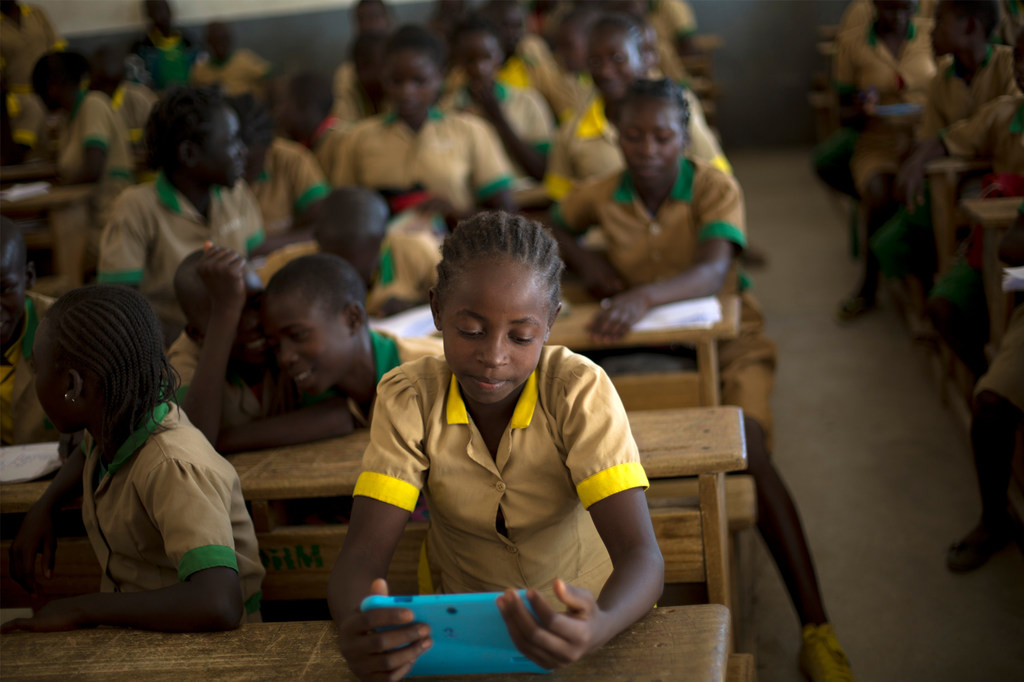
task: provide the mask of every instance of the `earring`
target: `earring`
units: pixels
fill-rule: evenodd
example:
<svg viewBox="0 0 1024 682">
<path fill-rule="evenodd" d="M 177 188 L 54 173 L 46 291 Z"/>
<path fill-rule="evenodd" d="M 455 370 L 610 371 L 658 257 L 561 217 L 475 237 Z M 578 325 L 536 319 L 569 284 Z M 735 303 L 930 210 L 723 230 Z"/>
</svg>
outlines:
<svg viewBox="0 0 1024 682">
<path fill-rule="evenodd" d="M 67 391 L 64 396 L 65 400 L 73 404 L 76 402 L 76 398 L 72 393 L 71 391 Z"/>
</svg>

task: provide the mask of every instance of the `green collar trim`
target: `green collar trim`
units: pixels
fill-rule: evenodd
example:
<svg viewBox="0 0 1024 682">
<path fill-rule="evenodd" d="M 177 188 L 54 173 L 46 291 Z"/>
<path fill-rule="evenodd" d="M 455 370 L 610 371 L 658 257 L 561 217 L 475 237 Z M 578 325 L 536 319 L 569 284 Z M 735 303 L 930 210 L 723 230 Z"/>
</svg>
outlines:
<svg viewBox="0 0 1024 682">
<path fill-rule="evenodd" d="M 509 90 L 507 86 L 498 81 L 494 81 L 494 92 L 495 96 L 499 102 L 504 103 L 508 98 L 509 94 Z"/>
<path fill-rule="evenodd" d="M 81 89 L 76 96 L 76 99 L 71 112 L 69 120 L 70 121 L 74 120 L 88 92 L 89 91 L 85 89 Z"/>
<path fill-rule="evenodd" d="M 271 175 L 269 171 L 264 168 L 256 178 L 255 183 L 267 182 L 271 179 Z"/>
<path fill-rule="evenodd" d="M 670 199 L 688 203 L 692 202 L 692 195 L 693 181 L 695 169 L 692 163 L 684 157 L 680 157 L 675 181 L 669 195 Z M 618 203 L 631 203 L 636 192 L 628 170 L 622 173 L 621 180 L 618 187 L 613 195 L 613 200 Z"/>
<path fill-rule="evenodd" d="M 945 76 L 947 79 L 953 77 L 961 77 L 965 70 L 962 63 L 954 56 L 951 65 L 946 71 Z M 988 66 L 994 52 L 994 47 L 991 43 L 988 44 L 985 56 L 978 68 L 978 71 Z"/>
<path fill-rule="evenodd" d="M 175 189 L 163 171 L 159 171 L 155 183 L 155 187 L 158 198 L 165 206 L 177 214 L 181 214 L 181 205 Z"/>
<path fill-rule="evenodd" d="M 25 308 L 24 329 L 22 341 L 22 355 L 27 361 L 32 355 L 35 334 L 38 327 L 39 321 L 35 305 L 31 298 L 26 297 L 25 302 Z"/>
<path fill-rule="evenodd" d="M 436 106 L 431 106 L 428 111 L 427 118 L 428 121 L 438 121 L 444 118 L 443 112 Z M 383 119 L 382 119 L 385 125 L 390 125 L 399 120 L 397 113 L 392 111 L 384 115 Z"/>
<path fill-rule="evenodd" d="M 1024 103 L 1022 103 L 1018 109 L 1010 125 L 1010 132 L 1016 134 L 1024 134 Z"/>
<path fill-rule="evenodd" d="M 386 373 L 402 364 L 398 350 L 397 343 L 394 339 L 382 335 L 370 328 L 369 332 L 371 341 L 371 345 L 374 355 L 376 375 L 378 383 Z"/>
<path fill-rule="evenodd" d="M 149 415 L 143 420 L 143 424 L 128 436 L 116 452 L 111 463 L 108 468 L 101 459 L 99 463 L 102 470 L 102 476 L 113 476 L 142 446 L 170 411 L 170 403 L 161 403 L 155 407 Z"/>
<path fill-rule="evenodd" d="M 391 284 L 395 279 L 395 270 L 393 252 L 390 243 L 386 243 L 381 250 L 376 279 L 377 283 L 383 286 Z"/>
</svg>

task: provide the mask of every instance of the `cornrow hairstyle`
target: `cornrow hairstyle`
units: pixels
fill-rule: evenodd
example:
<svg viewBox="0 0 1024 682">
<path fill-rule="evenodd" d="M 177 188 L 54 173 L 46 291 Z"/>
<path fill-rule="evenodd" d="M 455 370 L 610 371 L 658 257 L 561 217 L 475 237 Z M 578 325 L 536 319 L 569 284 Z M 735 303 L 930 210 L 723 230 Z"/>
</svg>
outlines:
<svg viewBox="0 0 1024 682">
<path fill-rule="evenodd" d="M 453 234 L 447 237 L 442 246 L 442 258 L 437 267 L 438 279 L 435 292 L 442 305 L 445 298 L 461 275 L 471 264 L 486 260 L 508 259 L 529 267 L 547 288 L 551 313 L 556 310 L 561 298 L 561 278 L 564 267 L 555 239 L 538 223 L 522 216 L 501 211 L 484 211 L 459 223 Z"/>
<path fill-rule="evenodd" d="M 93 374 L 99 379 L 105 407 L 101 431 L 97 439 L 107 447 L 118 447 L 155 407 L 164 402 L 174 402 L 178 378 L 164 354 L 161 327 L 151 305 L 140 293 L 127 287 L 115 285 L 93 285 L 73 290 L 60 297 L 45 315 L 52 331 L 58 366 Z"/>
<path fill-rule="evenodd" d="M 620 106 L 620 114 L 633 102 L 643 99 L 650 99 L 668 102 L 679 109 L 683 132 L 688 131 L 691 112 L 689 103 L 685 97 L 683 87 L 668 78 L 661 79 L 637 79 L 629 86 Z"/>
<path fill-rule="evenodd" d="M 424 54 L 433 61 L 440 71 L 444 71 L 447 57 L 444 47 L 435 35 L 427 29 L 418 25 L 407 24 L 400 27 L 394 32 L 388 41 L 386 49 L 386 54 L 391 55 L 404 50 L 410 50 Z"/>
<path fill-rule="evenodd" d="M 985 35 L 990 37 L 999 22 L 999 9 L 996 0 L 946 0 L 950 9 L 962 18 L 973 17 L 980 24 Z"/>
<path fill-rule="evenodd" d="M 296 74 L 289 79 L 287 91 L 297 110 L 304 111 L 311 109 L 315 110 L 321 119 L 329 114 L 333 106 L 334 98 L 332 81 L 324 74 L 315 70 L 306 70 Z"/>
<path fill-rule="evenodd" d="M 79 85 L 89 73 L 90 66 L 87 59 L 80 54 L 73 52 L 51 52 L 42 56 L 34 66 L 32 74 L 32 86 L 36 94 L 45 99 L 49 83 L 54 81 L 62 85 Z"/>
<path fill-rule="evenodd" d="M 147 121 L 145 135 L 150 167 L 156 169 L 173 169 L 178 165 L 178 147 L 187 140 L 201 145 L 210 132 L 215 113 L 227 104 L 217 89 L 176 87 L 167 92 L 155 105 Z"/>
<path fill-rule="evenodd" d="M 340 313 L 345 307 L 354 302 L 364 306 L 367 294 L 366 286 L 352 265 L 340 257 L 332 254 L 320 253 L 301 257 L 293 260 L 287 264 L 272 277 L 265 290 L 265 298 L 282 295 L 297 294 L 312 305 L 321 304 L 331 313 Z"/>
<path fill-rule="evenodd" d="M 501 40 L 501 35 L 494 23 L 484 14 L 477 12 L 468 15 L 455 26 L 450 42 L 454 47 L 462 37 L 467 34 L 481 32 L 485 32 L 490 34 L 497 39 L 500 46 Z"/>
<path fill-rule="evenodd" d="M 270 145 L 273 139 L 275 130 L 275 123 L 268 108 L 249 93 L 238 96 L 227 98 L 226 102 L 236 113 L 239 119 L 240 137 L 247 147 L 258 145 Z"/>
<path fill-rule="evenodd" d="M 589 36 L 591 40 L 599 33 L 609 31 L 616 31 L 624 33 L 628 41 L 634 45 L 639 52 L 643 48 L 645 28 L 642 22 L 631 15 L 621 12 L 610 12 L 599 15 L 590 25 Z"/>
</svg>

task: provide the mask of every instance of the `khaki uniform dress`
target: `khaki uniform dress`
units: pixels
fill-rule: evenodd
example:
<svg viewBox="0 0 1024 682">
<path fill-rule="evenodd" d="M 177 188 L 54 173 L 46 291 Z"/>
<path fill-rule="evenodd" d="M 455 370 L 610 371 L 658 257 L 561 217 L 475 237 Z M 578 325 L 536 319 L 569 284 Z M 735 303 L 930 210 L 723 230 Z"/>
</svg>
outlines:
<svg viewBox="0 0 1024 682">
<path fill-rule="evenodd" d="M 683 158 L 680 163 L 676 184 L 656 215 L 651 216 L 636 194 L 628 170 L 589 181 L 572 192 L 558 207 L 555 218 L 570 230 L 578 233 L 597 223 L 605 239 L 609 261 L 630 288 L 674 277 L 692 267 L 700 243 L 712 239 L 725 239 L 741 249 L 747 246 L 742 190 L 733 178 L 706 164 Z M 726 278 L 721 294 L 740 294 L 741 308 L 740 336 L 736 339 L 720 342 L 718 346 L 723 404 L 737 405 L 763 426 L 770 443 L 772 420 L 770 397 L 776 362 L 775 346 L 764 334 L 764 321 L 756 301 L 744 288 L 735 265 Z"/>
<path fill-rule="evenodd" d="M 309 148 L 320 167 L 324 176 L 333 187 L 342 186 L 333 181 L 340 171 L 339 167 L 344 143 L 349 125 L 331 114 L 322 122 L 319 129 L 315 132 Z"/>
<path fill-rule="evenodd" d="M 136 154 L 144 152 L 146 148 L 145 143 L 145 129 L 150 113 L 159 98 L 154 92 L 142 84 L 125 81 L 121 83 L 115 91 L 111 99 L 112 108 L 121 118 L 128 133 L 131 144 Z"/>
<path fill-rule="evenodd" d="M 692 7 L 684 0 L 658 0 L 650 3 L 651 7 L 646 16 L 646 20 L 655 30 L 658 40 L 658 56 L 660 69 L 666 77 L 677 82 L 686 82 L 689 77 L 676 48 L 676 39 L 681 36 L 691 36 L 697 32 L 697 22 Z"/>
<path fill-rule="evenodd" d="M 101 592 L 142 592 L 172 586 L 201 570 L 216 567 L 229 567 L 237 572 L 247 619 L 258 619 L 264 570 L 259 557 L 254 529 L 242 495 L 239 479 L 232 465 L 220 456 L 178 407 L 165 402 L 155 408 L 140 427 L 119 447 L 109 467 L 103 461 L 89 434 L 82 444 L 87 459 L 83 473 L 82 519 L 101 568 Z"/>
<path fill-rule="evenodd" d="M 919 132 L 919 139 L 929 139 L 935 137 L 943 129 L 959 121 L 969 118 L 984 105 L 1002 96 L 1013 95 L 1019 93 L 1014 77 L 1014 61 L 1012 47 L 1000 45 L 990 45 L 984 60 L 969 83 L 959 76 L 958 66 L 954 58 L 944 59 L 939 72 L 929 85 L 922 123 Z"/>
<path fill-rule="evenodd" d="M 198 61 L 191 66 L 190 81 L 194 86 L 219 86 L 225 95 L 231 97 L 247 94 L 261 94 L 265 80 L 272 70 L 271 63 L 245 48 L 237 50 L 226 60 L 220 62 L 210 59 Z"/>
<path fill-rule="evenodd" d="M 525 384 L 494 458 L 489 452 L 463 401 L 459 385 L 443 358 L 428 358 L 399 367 L 381 380 L 369 444 L 354 494 L 373 498 L 412 512 L 421 490 L 427 498 L 431 516 L 425 551 L 431 567 L 441 576 L 436 590 L 443 593 L 484 592 L 532 586 L 552 601 L 554 579 L 559 577 L 598 596 L 611 571 L 610 558 L 587 510 L 593 504 L 623 490 L 649 486 L 623 407 L 608 377 L 595 364 L 561 346 L 544 347 L 537 367 Z M 499 510 L 505 522 L 507 536 L 495 528 Z"/>
<path fill-rule="evenodd" d="M 38 400 L 35 389 L 35 374 L 30 365 L 35 335 L 40 321 L 54 301 L 50 298 L 29 291 L 26 296 L 24 317 L 21 335 L 15 340 L 4 354 L 3 365 L 0 369 L 0 427 L 3 446 L 59 440 L 59 433 L 46 416 Z"/>
<path fill-rule="evenodd" d="M 325 198 L 331 192 L 321 168 L 310 151 L 298 143 L 280 138 L 274 138 L 267 153 L 263 171 L 252 185 L 252 189 L 258 201 L 262 213 L 266 234 L 271 235 L 287 232 L 293 226 L 296 216 L 300 216 L 310 205 Z"/>
<path fill-rule="evenodd" d="M 998 98 L 980 108 L 973 117 L 960 121 L 939 133 L 949 154 L 955 156 L 990 158 L 994 172 L 1024 174 L 1024 95 L 1019 94 Z"/>
<path fill-rule="evenodd" d="M 333 79 L 334 105 L 331 113 L 346 124 L 351 124 L 382 112 L 375 110 L 372 103 L 366 95 L 359 83 L 353 61 L 349 61 L 340 65 L 335 71 Z"/>
<path fill-rule="evenodd" d="M 0 57 L 11 91 L 20 94 L 32 93 L 32 72 L 37 61 L 47 52 L 64 50 L 68 44 L 54 30 L 44 9 L 21 3 L 21 25 L 17 25 L 10 18 L 0 14 Z"/>
<path fill-rule="evenodd" d="M 25 160 L 45 159 L 48 155 L 47 142 L 48 129 L 47 124 L 47 113 L 44 105 L 39 97 L 32 93 L 20 94 L 9 92 L 6 98 L 7 111 L 11 127 L 12 140 L 16 144 L 26 147 L 30 150 Z"/>
</svg>

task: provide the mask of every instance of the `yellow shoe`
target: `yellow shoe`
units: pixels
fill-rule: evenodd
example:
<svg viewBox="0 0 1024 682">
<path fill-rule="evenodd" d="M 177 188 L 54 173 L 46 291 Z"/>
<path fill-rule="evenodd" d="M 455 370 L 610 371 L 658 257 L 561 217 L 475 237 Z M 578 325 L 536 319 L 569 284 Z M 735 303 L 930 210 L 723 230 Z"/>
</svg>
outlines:
<svg viewBox="0 0 1024 682">
<path fill-rule="evenodd" d="M 799 663 L 802 673 L 813 682 L 856 682 L 844 651 L 838 642 L 831 624 L 825 623 L 820 625 L 808 624 L 803 629 L 803 642 L 799 655 Z"/>
</svg>

